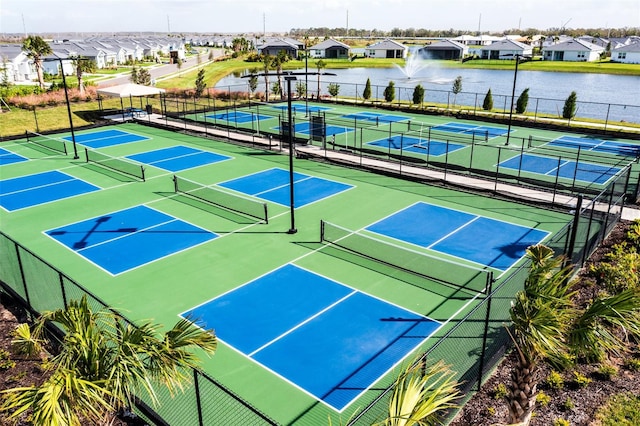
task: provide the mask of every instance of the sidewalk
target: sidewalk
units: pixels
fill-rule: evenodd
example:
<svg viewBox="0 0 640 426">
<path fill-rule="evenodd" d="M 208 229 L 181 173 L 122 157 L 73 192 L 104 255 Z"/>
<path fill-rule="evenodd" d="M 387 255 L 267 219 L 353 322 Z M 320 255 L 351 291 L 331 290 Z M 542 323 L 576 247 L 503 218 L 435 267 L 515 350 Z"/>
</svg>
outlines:
<svg viewBox="0 0 640 426">
<path fill-rule="evenodd" d="M 479 190 L 487 194 L 499 194 L 514 199 L 520 199 L 552 205 L 560 206 L 569 210 L 576 208 L 577 196 L 561 194 L 555 194 L 530 188 L 450 173 L 367 157 L 361 157 L 348 152 L 337 150 L 325 150 L 318 146 L 310 145 L 295 145 L 295 157 L 317 158 L 321 159 L 325 158 L 340 163 L 348 164 L 375 170 L 379 170 L 402 177 L 410 177 L 452 186 Z M 289 151 L 287 147 L 281 144 L 279 139 L 274 139 L 270 142 L 267 137 L 253 134 L 243 134 L 227 130 L 215 129 L 192 123 L 177 122 L 169 120 L 158 114 L 152 114 L 144 117 L 133 118 L 137 121 L 149 122 L 182 130 L 188 130 L 215 136 L 250 144 L 260 145 L 281 151 L 284 155 L 288 155 Z M 640 219 L 640 210 L 626 206 L 622 209 L 622 219 L 627 220 Z M 587 204 L 589 200 L 585 198 L 583 202 L 583 206 Z"/>
</svg>

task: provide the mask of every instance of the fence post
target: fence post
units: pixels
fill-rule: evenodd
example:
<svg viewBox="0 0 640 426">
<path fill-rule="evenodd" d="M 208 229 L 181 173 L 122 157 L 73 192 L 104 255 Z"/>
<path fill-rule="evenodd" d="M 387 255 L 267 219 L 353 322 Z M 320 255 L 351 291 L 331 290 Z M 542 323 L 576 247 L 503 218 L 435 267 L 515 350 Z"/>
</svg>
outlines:
<svg viewBox="0 0 640 426">
<path fill-rule="evenodd" d="M 568 261 L 573 258 L 573 252 L 575 247 L 575 243 L 577 234 L 577 230 L 579 223 L 580 215 L 583 201 L 583 197 L 580 193 L 577 198 L 576 207 L 573 220 L 568 248 L 567 249 L 567 253 L 565 253 L 565 266 Z"/>
<path fill-rule="evenodd" d="M 193 370 L 196 401 L 198 417 L 198 421 L 200 426 L 204 426 L 202 411 L 200 392 L 199 385 L 198 375 L 198 371 L 194 368 Z"/>
</svg>

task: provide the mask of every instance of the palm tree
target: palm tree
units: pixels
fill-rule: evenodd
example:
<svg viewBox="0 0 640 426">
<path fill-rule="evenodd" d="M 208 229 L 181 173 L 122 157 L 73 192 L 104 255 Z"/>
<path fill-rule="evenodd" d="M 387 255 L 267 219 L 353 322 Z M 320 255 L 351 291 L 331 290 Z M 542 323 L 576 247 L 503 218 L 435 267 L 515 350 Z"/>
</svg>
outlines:
<svg viewBox="0 0 640 426">
<path fill-rule="evenodd" d="M 283 82 L 282 77 L 283 64 L 289 60 L 287 53 L 283 50 L 280 50 L 277 55 L 273 59 L 272 66 L 276 69 L 278 84 L 279 89 L 280 87 L 280 96 L 281 100 L 284 99 L 284 86 Z"/>
<path fill-rule="evenodd" d="M 133 406 L 135 394 L 145 390 L 155 405 L 158 401 L 155 390 L 156 385 L 167 388 L 172 395 L 183 387 L 190 377 L 186 372 L 198 364 L 198 358 L 191 352 L 191 348 L 200 348 L 211 355 L 216 349 L 216 339 L 213 333 L 195 328 L 190 321 L 184 319 L 177 322 L 172 329 L 159 336 L 160 327 L 147 322 L 136 328 L 111 311 L 92 312 L 85 296 L 80 301 L 72 301 L 67 308 L 45 313 L 36 321 L 32 331 L 23 327 L 20 331 L 20 339 L 13 340 L 16 347 L 32 354 L 41 351 L 45 325 L 51 321 L 65 332 L 59 353 L 50 360 L 51 375 L 42 385 L 4 390 L 4 401 L 0 409 L 4 411 L 12 411 L 11 418 L 17 418 L 30 410 L 33 424 L 44 425 L 63 425 L 76 426 L 89 421 L 93 424 L 110 424 L 119 410 Z"/>
<path fill-rule="evenodd" d="M 326 62 L 321 59 L 315 62 L 318 71 L 317 90 L 317 97 L 318 101 L 320 97 L 320 92 L 321 88 L 320 83 L 321 79 L 320 78 L 321 74 L 321 70 L 326 67 Z"/>
<path fill-rule="evenodd" d="M 265 102 L 269 102 L 269 78 L 268 74 L 271 67 L 273 61 L 273 57 L 271 55 L 265 54 L 264 54 L 262 58 L 263 68 L 263 73 L 265 81 Z"/>
<path fill-rule="evenodd" d="M 535 405 L 538 384 L 541 378 L 539 364 L 545 360 L 556 366 L 570 366 L 579 358 L 594 358 L 617 352 L 623 347 L 616 331 L 623 330 L 627 333 L 640 335 L 640 290 L 631 289 L 612 296 L 602 296 L 595 298 L 589 306 L 583 309 L 577 308 L 571 301 L 575 293 L 571 291 L 572 283 L 570 279 L 573 272 L 571 265 L 563 266 L 563 257 L 555 257 L 552 249 L 540 244 L 527 248 L 527 256 L 531 261 L 530 271 L 523 290 L 518 292 L 510 312 L 512 329 L 509 333 L 514 343 L 517 356 L 508 397 L 510 422 L 528 424 Z"/>
<path fill-rule="evenodd" d="M 411 364 L 403 371 L 394 384 L 393 393 L 389 401 L 388 416 L 384 421 L 374 426 L 424 426 L 440 424 L 440 417 L 445 411 L 456 407 L 454 402 L 459 396 L 457 384 L 453 379 L 455 373 L 449 370 L 449 366 L 440 361 L 432 365 L 426 367 L 423 362 Z"/>
<path fill-rule="evenodd" d="M 91 73 L 96 71 L 96 65 L 95 61 L 80 57 L 76 56 L 71 56 L 72 62 L 75 69 L 78 82 L 78 87 L 80 95 L 84 95 L 85 89 L 84 91 L 83 74 L 86 73 Z"/>
<path fill-rule="evenodd" d="M 42 65 L 42 58 L 45 56 L 53 53 L 51 46 L 40 36 L 35 36 L 31 35 L 24 40 L 22 46 L 22 50 L 26 52 L 27 56 L 32 59 L 36 69 L 39 84 L 41 89 L 44 89 L 44 79 Z"/>
</svg>

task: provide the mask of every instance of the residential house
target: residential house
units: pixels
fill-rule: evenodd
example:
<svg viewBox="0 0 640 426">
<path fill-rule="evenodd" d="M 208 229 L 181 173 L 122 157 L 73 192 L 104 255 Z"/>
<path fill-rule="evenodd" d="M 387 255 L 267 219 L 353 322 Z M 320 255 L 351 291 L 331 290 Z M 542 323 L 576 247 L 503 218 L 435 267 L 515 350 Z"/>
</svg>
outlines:
<svg viewBox="0 0 640 426">
<path fill-rule="evenodd" d="M 378 58 L 400 58 L 405 59 L 408 54 L 408 47 L 400 43 L 390 39 L 385 39 L 385 40 L 369 45 L 365 48 L 365 57 Z"/>
<path fill-rule="evenodd" d="M 5 74 L 9 83 L 16 84 L 22 84 L 36 80 L 37 80 L 37 74 L 33 65 L 32 61 L 28 58 L 26 53 L 22 49 L 21 45 L 13 44 L 0 44 L 0 78 L 4 78 Z"/>
<path fill-rule="evenodd" d="M 601 54 L 605 51 L 604 47 L 578 39 L 573 39 L 543 48 L 543 59 L 554 61 L 573 61 L 590 62 L 599 60 Z"/>
<path fill-rule="evenodd" d="M 423 59 L 448 60 L 459 60 L 469 54 L 469 48 L 468 46 L 453 40 L 446 39 L 425 46 L 417 50 L 416 54 Z"/>
<path fill-rule="evenodd" d="M 304 44 L 296 40 L 290 39 L 285 39 L 279 38 L 277 39 L 269 40 L 260 46 L 258 46 L 258 53 L 265 55 L 277 56 L 281 52 L 285 52 L 289 56 L 297 60 L 299 52 L 304 50 Z"/>
<path fill-rule="evenodd" d="M 496 41 L 500 40 L 502 38 L 498 37 L 489 35 L 480 35 L 476 36 L 470 35 L 462 35 L 457 37 L 451 39 L 451 40 L 464 45 L 471 46 L 484 46 L 489 45 Z"/>
<path fill-rule="evenodd" d="M 309 56 L 313 58 L 342 59 L 348 59 L 349 57 L 350 46 L 341 42 L 337 41 L 333 39 L 328 39 L 309 47 Z"/>
<path fill-rule="evenodd" d="M 493 42 L 491 45 L 483 46 L 480 50 L 480 55 L 482 59 L 495 59 L 506 60 L 513 59 L 517 56 L 532 56 L 533 50 L 531 46 L 514 40 L 504 39 Z"/>
<path fill-rule="evenodd" d="M 640 41 L 626 45 L 621 46 L 616 48 L 612 50 L 611 55 L 611 60 L 615 62 L 635 64 L 640 64 Z"/>
</svg>

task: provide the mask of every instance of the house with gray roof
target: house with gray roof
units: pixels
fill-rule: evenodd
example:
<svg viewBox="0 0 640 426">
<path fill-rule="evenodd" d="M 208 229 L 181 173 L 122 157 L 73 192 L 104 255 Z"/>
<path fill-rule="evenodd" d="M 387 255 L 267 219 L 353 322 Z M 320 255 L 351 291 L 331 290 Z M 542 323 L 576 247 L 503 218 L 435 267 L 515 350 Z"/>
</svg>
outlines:
<svg viewBox="0 0 640 426">
<path fill-rule="evenodd" d="M 469 47 L 466 45 L 450 39 L 446 39 L 425 46 L 417 50 L 416 54 L 423 59 L 446 60 L 459 60 L 466 56 L 469 52 Z"/>
<path fill-rule="evenodd" d="M 385 39 L 385 40 L 365 46 L 365 57 L 378 58 L 393 58 L 406 59 L 408 52 L 408 47 L 400 43 L 390 39 Z"/>
<path fill-rule="evenodd" d="M 309 47 L 309 56 L 313 58 L 342 59 L 348 59 L 349 57 L 350 46 L 346 44 L 333 39 L 328 39 Z"/>
<path fill-rule="evenodd" d="M 16 84 L 23 84 L 37 79 L 37 74 L 34 66 L 31 60 L 28 58 L 26 53 L 22 50 L 21 45 L 15 44 L 0 44 L 0 72 L 5 73 L 5 71 L 9 83 Z"/>
<path fill-rule="evenodd" d="M 572 39 L 550 46 L 545 47 L 543 50 L 543 60 L 562 61 L 569 61 L 590 62 L 599 60 L 601 54 L 605 51 L 604 47 L 585 41 L 578 39 Z"/>
<path fill-rule="evenodd" d="M 532 46 L 513 40 L 507 39 L 503 39 L 494 42 L 490 45 L 484 46 L 480 49 L 480 55 L 482 59 L 496 59 L 505 60 L 514 59 L 515 55 L 524 56 L 532 56 L 533 51 Z"/>
<path fill-rule="evenodd" d="M 304 43 L 291 39 L 287 39 L 279 38 L 266 41 L 262 45 L 258 46 L 258 53 L 266 55 L 277 56 L 281 52 L 285 52 L 289 56 L 295 59 L 297 59 L 300 51 L 304 50 Z"/>
<path fill-rule="evenodd" d="M 620 46 L 612 50 L 611 55 L 611 60 L 615 62 L 635 64 L 640 64 L 640 41 L 635 41 L 637 42 L 624 45 Z"/>
</svg>

